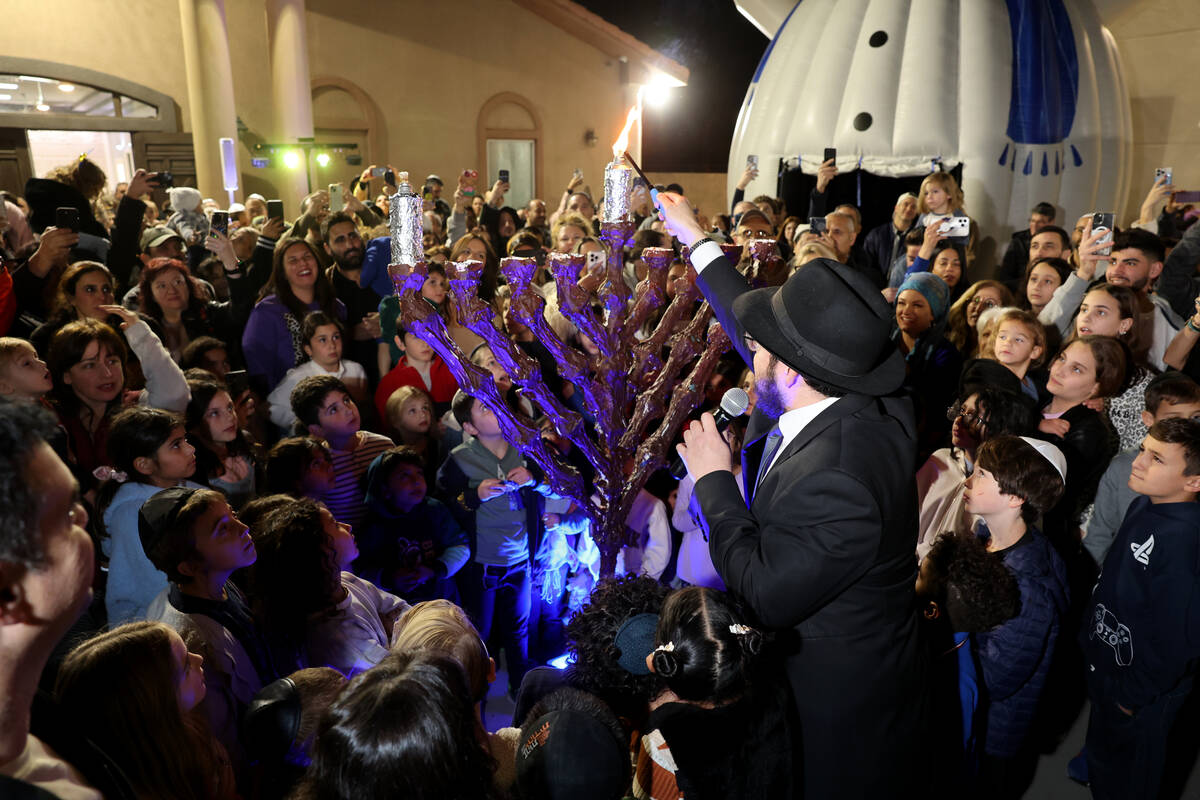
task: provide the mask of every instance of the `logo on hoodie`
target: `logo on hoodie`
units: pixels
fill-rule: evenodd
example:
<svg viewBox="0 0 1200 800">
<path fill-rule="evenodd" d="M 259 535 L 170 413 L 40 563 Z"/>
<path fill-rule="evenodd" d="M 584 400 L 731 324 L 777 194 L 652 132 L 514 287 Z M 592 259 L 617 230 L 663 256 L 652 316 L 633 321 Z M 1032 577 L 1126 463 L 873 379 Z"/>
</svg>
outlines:
<svg viewBox="0 0 1200 800">
<path fill-rule="evenodd" d="M 1150 556 L 1154 547 L 1154 537 L 1152 534 L 1147 540 L 1142 543 L 1131 542 L 1130 547 L 1135 560 L 1145 566 L 1149 565 Z"/>
</svg>

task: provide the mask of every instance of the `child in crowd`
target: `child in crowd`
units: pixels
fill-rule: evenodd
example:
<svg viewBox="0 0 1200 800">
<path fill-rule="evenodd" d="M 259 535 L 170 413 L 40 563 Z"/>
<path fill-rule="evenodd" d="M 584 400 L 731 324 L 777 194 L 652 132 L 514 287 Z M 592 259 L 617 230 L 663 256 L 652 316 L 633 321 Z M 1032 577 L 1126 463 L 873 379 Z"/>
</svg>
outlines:
<svg viewBox="0 0 1200 800">
<path fill-rule="evenodd" d="M 929 771 L 935 797 L 949 796 L 952 788 L 965 778 L 973 777 L 977 769 L 976 720 L 981 693 L 977 662 L 969 641 L 971 633 L 984 633 L 1013 618 L 1020 611 L 1020 593 L 1015 577 L 1002 562 L 988 553 L 983 542 L 971 532 L 940 535 L 921 562 L 915 589 L 925 622 L 923 631 L 933 674 L 931 731 L 938 742 L 929 749 L 938 766 Z"/>
<path fill-rule="evenodd" d="M 1033 428 L 1034 407 L 1021 396 L 1005 389 L 964 387 L 965 394 L 947 412 L 952 421 L 951 432 L 951 447 L 936 450 L 918 471 L 916 477 L 919 508 L 917 551 L 918 559 L 924 558 L 940 535 L 947 532 L 963 532 L 971 529 L 974 522 L 972 515 L 966 511 L 963 483 L 973 471 L 978 446 L 989 437 L 1001 435 L 1022 435 Z"/>
<path fill-rule="evenodd" d="M 207 694 L 201 656 L 189 651 L 179 633 L 162 623 L 141 621 L 125 624 L 84 641 L 69 654 L 59 670 L 55 691 L 58 701 L 90 740 L 101 744 L 140 797 L 169 797 L 184 800 L 215 800 L 238 797 L 228 755 L 201 719 L 192 713 Z"/>
<path fill-rule="evenodd" d="M 727 594 L 703 587 L 690 587 L 673 592 L 664 603 L 655 632 L 653 651 L 644 657 L 645 665 L 663 680 L 668 689 L 652 702 L 643 743 L 652 754 L 668 746 L 678 788 L 687 798 L 755 798 L 791 796 L 792 780 L 790 765 L 791 739 L 784 710 L 769 682 L 757 685 L 754 664 L 762 646 L 762 635 L 748 625 Z"/>
<path fill-rule="evenodd" d="M 266 466 L 265 489 L 268 494 L 284 494 L 322 501 L 333 490 L 335 483 L 332 459 L 329 449 L 321 439 L 310 436 L 300 436 L 282 439 L 273 446 L 267 457 Z"/>
<path fill-rule="evenodd" d="M 1029 374 L 1030 370 L 1040 368 L 1045 352 L 1045 332 L 1043 326 L 1031 312 L 1022 310 L 1009 310 L 1002 313 L 998 320 L 992 345 L 994 359 L 1010 370 L 1020 381 L 1022 391 L 1035 401 L 1039 399 L 1039 383 Z"/>
<path fill-rule="evenodd" d="M 183 350 L 180 360 L 180 368 L 186 371 L 190 369 L 202 369 L 210 372 L 218 378 L 224 381 L 226 375 L 232 370 L 229 354 L 229 348 L 223 341 L 211 336 L 201 336 L 192 340 Z"/>
<path fill-rule="evenodd" d="M 208 485 L 224 494 L 235 509 L 240 508 L 256 494 L 256 463 L 254 455 L 254 445 L 247 432 L 241 429 L 233 400 L 224 384 L 213 381 L 189 381 L 191 396 L 186 412 L 186 423 L 190 438 L 196 448 L 197 476 Z"/>
<path fill-rule="evenodd" d="M 397 654 L 352 680 L 324 717 L 314 750 L 312 765 L 292 800 L 314 800 L 331 797 L 491 798 L 493 765 L 483 744 L 483 731 L 477 720 L 461 665 L 449 656 L 433 653 Z"/>
<path fill-rule="evenodd" d="M 242 721 L 242 736 L 255 767 L 254 783 L 259 800 L 281 800 L 289 796 L 310 764 L 320 719 L 345 688 L 348 680 L 333 668 L 315 667 L 299 670 L 267 685 L 257 694 L 247 709 Z"/>
<path fill-rule="evenodd" d="M 238 734 L 238 722 L 245 708 L 262 685 L 278 677 L 265 642 L 253 620 L 245 597 L 229 578 L 233 572 L 254 563 L 257 553 L 246 526 L 240 522 L 222 495 L 212 490 L 177 487 L 162 491 L 145 502 L 139 514 L 139 533 L 145 551 L 152 563 L 167 575 L 171 585 L 153 603 L 147 616 L 166 623 L 195 643 L 204 658 L 205 696 L 200 704 L 213 732 L 229 752 L 236 772 L 242 770 L 244 759 Z"/>
<path fill-rule="evenodd" d="M 144 502 L 164 489 L 181 485 L 197 489 L 203 487 L 188 480 L 196 471 L 195 449 L 188 441 L 182 418 L 175 414 L 157 409 L 134 407 L 116 414 L 109 435 L 110 448 L 114 456 L 114 466 L 99 468 L 103 481 L 97 499 L 97 511 L 102 523 L 101 547 L 109 566 L 105 603 L 110 624 L 144 618 L 152 602 L 168 585 L 167 576 L 148 559 L 139 537 L 139 513 Z"/>
<path fill-rule="evenodd" d="M 1111 798 L 1156 798 L 1166 758 L 1167 737 L 1180 708 L 1190 694 L 1200 655 L 1200 603 L 1200 508 L 1195 501 L 1200 490 L 1200 422 L 1176 418 L 1157 421 L 1146 436 L 1132 465 L 1128 486 L 1140 496 L 1131 505 L 1107 555 L 1090 602 L 1081 639 L 1088 666 L 1086 673 L 1091 710 L 1086 742 L 1087 766 L 1094 798 Z"/>
<path fill-rule="evenodd" d="M 345 385 L 331 374 L 304 378 L 291 393 L 291 404 L 299 425 L 303 425 L 308 433 L 325 441 L 329 449 L 334 472 L 334 487 L 324 498 L 325 504 L 339 522 L 355 526 L 366 516 L 364 481 L 367 468 L 376 456 L 395 445 L 390 439 L 382 435 L 360 429 L 360 418 L 357 406 Z"/>
<path fill-rule="evenodd" d="M 470 437 L 452 451 L 437 477 L 442 497 L 453 498 L 473 518 L 476 541 L 474 560 L 462 571 L 458 586 L 485 642 L 492 636 L 495 622 L 497 638 L 506 650 L 510 689 L 515 696 L 526 669 L 531 592 L 530 557 L 541 537 L 544 499 L 552 494 L 541 480 L 540 471 L 535 475 L 520 452 L 506 442 L 492 410 L 472 396 L 459 391 L 453 404 L 454 417 Z M 556 499 L 544 508 L 550 512 L 566 511 L 570 503 Z"/>
<path fill-rule="evenodd" d="M 966 482 L 966 510 L 982 518 L 978 533 L 990 553 L 996 555 L 1015 575 L 1020 592 L 1020 614 L 994 630 L 974 635 L 974 647 L 981 669 L 986 700 L 983 710 L 982 762 L 978 789 L 996 797 L 1020 797 L 1037 759 L 1029 738 L 1033 719 L 1055 651 L 1060 625 L 1069 600 L 1066 568 L 1046 537 L 1034 526 L 1039 515 L 1056 503 L 1063 492 L 1067 468 L 1065 457 L 1054 445 L 1027 437 L 1001 436 L 990 438 L 978 447 L 976 468 Z"/>
<path fill-rule="evenodd" d="M 496 666 L 479 634 L 463 610 L 448 600 L 439 599 L 417 603 L 397 621 L 392 646 L 393 652 L 406 654 L 439 653 L 450 656 L 460 664 L 467 679 L 477 718 L 483 727 L 483 704 L 490 686 L 496 679 Z M 494 733 L 487 733 L 488 750 L 496 764 L 493 783 L 496 790 L 506 795 L 510 793 L 516 779 L 515 764 L 518 730 L 514 728 L 502 728 Z"/>
<path fill-rule="evenodd" d="M 1117 454 L 1110 463 L 1099 483 L 1090 518 L 1085 525 L 1083 546 L 1098 566 L 1104 563 L 1105 558 L 1130 505 L 1138 496 L 1129 484 L 1129 474 L 1139 450 L 1129 450 Z M 1161 374 L 1151 381 L 1144 393 L 1145 408 L 1141 415 L 1142 424 L 1148 429 L 1161 420 L 1175 418 L 1200 419 L 1200 385 L 1184 374 L 1172 371 Z"/>
<path fill-rule="evenodd" d="M 443 427 L 434 416 L 434 405 L 428 394 L 418 387 L 409 385 L 398 387 L 387 400 L 386 405 L 388 429 L 395 432 L 398 442 L 415 450 L 422 457 L 427 483 L 432 486 L 436 480 L 436 473 L 444 458 L 444 451 L 438 437 L 438 430 Z"/>
<path fill-rule="evenodd" d="M 201 244 L 208 235 L 210 225 L 202 207 L 202 197 L 200 192 L 192 187 L 179 186 L 167 189 L 172 212 L 167 222 L 168 227 L 176 231 L 188 246 Z"/>
<path fill-rule="evenodd" d="M 54 388 L 51 373 L 47 366 L 39 357 L 35 349 L 27 340 L 9 337 L 0 337 L 0 395 L 15 400 L 24 400 L 34 402 L 44 402 L 44 398 Z"/>
<path fill-rule="evenodd" d="M 268 397 L 271 421 L 282 431 L 289 432 L 297 418 L 291 408 L 290 400 L 292 391 L 304 378 L 319 375 L 332 375 L 343 382 L 356 403 L 361 404 L 368 398 L 367 377 L 363 365 L 342 358 L 343 348 L 344 328 L 340 321 L 320 311 L 313 311 L 306 316 L 301 328 L 301 334 L 304 350 L 310 360 L 288 370 L 282 381 L 273 389 Z"/>
<path fill-rule="evenodd" d="M 394 620 L 409 607 L 403 600 L 346 571 L 359 554 L 350 526 L 337 521 L 327 508 L 311 500 L 301 500 L 266 514 L 258 526 L 260 556 L 250 577 L 265 628 L 280 662 L 308 666 L 330 666 L 350 677 L 380 662 L 387 655 Z"/>
<path fill-rule="evenodd" d="M 405 328 L 401 320 L 397 319 L 395 341 L 403 349 L 404 354 L 394 368 L 381 378 L 375 394 L 375 405 L 381 419 L 387 419 L 387 401 L 396 389 L 402 386 L 415 386 L 427 392 L 434 402 L 435 411 L 439 416 L 448 409 L 458 386 L 449 368 L 427 343 Z"/>
<path fill-rule="evenodd" d="M 355 571 L 382 588 L 413 602 L 438 598 L 458 600 L 453 577 L 470 559 L 470 544 L 467 534 L 443 504 L 428 496 L 424 462 L 418 452 L 405 445 L 388 450 L 373 461 L 367 472 L 366 502 L 370 511 L 358 537 L 360 555 Z"/>
<path fill-rule="evenodd" d="M 432 252 L 444 261 L 449 254 L 449 248 L 442 246 L 426 252 L 427 276 L 420 293 L 424 299 L 437 309 L 438 313 L 450 327 L 456 324 L 454 310 L 447 301 L 448 281 L 443 264 L 430 260 Z M 404 341 L 401 334 L 379 343 L 378 357 L 381 375 L 386 375 L 400 360 L 405 353 Z M 400 306 L 399 297 L 392 293 L 390 278 L 387 278 L 387 291 L 379 305 L 379 321 L 383 331 L 397 330 L 400 314 Z"/>
</svg>

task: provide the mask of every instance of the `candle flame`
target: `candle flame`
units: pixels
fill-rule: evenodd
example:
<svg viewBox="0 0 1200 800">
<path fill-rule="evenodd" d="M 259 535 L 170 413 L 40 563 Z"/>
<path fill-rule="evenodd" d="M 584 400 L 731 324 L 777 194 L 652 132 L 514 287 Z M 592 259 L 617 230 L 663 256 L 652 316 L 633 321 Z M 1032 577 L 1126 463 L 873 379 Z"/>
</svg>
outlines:
<svg viewBox="0 0 1200 800">
<path fill-rule="evenodd" d="M 613 153 L 615 159 L 622 159 L 624 153 L 628 148 L 629 133 L 632 126 L 639 116 L 637 106 L 635 105 L 630 108 L 623 128 L 619 136 L 613 145 Z"/>
</svg>

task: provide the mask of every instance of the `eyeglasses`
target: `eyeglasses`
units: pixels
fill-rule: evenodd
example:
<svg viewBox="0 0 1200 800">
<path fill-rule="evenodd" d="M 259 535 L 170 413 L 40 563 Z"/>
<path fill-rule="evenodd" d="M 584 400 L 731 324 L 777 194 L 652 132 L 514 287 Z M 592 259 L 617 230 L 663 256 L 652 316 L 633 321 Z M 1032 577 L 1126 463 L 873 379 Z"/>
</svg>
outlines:
<svg viewBox="0 0 1200 800">
<path fill-rule="evenodd" d="M 961 417 L 966 424 L 974 428 L 982 428 L 985 424 L 986 420 L 980 413 L 967 410 L 960 402 L 957 402 L 949 407 L 946 412 L 947 420 L 952 422 Z"/>
<path fill-rule="evenodd" d="M 986 298 L 980 295 L 975 295 L 968 304 L 972 307 L 983 305 L 981 306 L 986 310 L 997 306 L 998 302 L 995 300 L 990 298 Z"/>
<path fill-rule="evenodd" d="M 759 346 L 757 341 L 748 333 L 743 335 L 744 344 L 748 352 L 753 353 L 757 351 Z"/>
</svg>

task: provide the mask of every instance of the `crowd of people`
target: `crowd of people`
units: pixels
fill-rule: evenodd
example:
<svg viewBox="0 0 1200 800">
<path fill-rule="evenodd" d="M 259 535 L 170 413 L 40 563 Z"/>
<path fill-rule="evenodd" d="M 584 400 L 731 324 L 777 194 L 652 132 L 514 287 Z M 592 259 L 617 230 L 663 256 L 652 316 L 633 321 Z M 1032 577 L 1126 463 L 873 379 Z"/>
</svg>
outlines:
<svg viewBox="0 0 1200 800">
<path fill-rule="evenodd" d="M 634 503 L 614 577 L 604 577 L 585 511 L 556 493 L 537 464 L 506 439 L 493 409 L 462 388 L 435 350 L 404 324 L 391 282 L 388 210 L 401 173 L 372 165 L 344 185 L 306 195 L 294 220 L 259 194 L 226 209 L 145 169 L 116 187 L 84 156 L 2 198 L 0 257 L 0 788 L 75 798 L 628 797 L 851 797 L 906 792 L 1018 798 L 1090 698 L 1087 744 L 1070 771 L 1099 797 L 1153 797 L 1163 779 L 1171 725 L 1191 690 L 1197 645 L 1200 493 L 1200 226 L 1159 179 L 1131 225 L 1094 232 L 1089 211 L 1068 231 L 1050 204 L 1037 204 L 992 277 L 975 274 L 976 229 L 947 231 L 947 218 L 968 216 L 969 202 L 951 175 L 937 170 L 897 199 L 891 219 L 867 231 L 855 206 L 826 207 L 833 162 L 822 164 L 805 210 L 743 192 L 758 173 L 748 165 L 728 209 L 693 209 L 680 186 L 633 186 L 636 233 L 622 273 L 628 285 L 658 280 L 669 298 L 696 282 L 735 344 L 714 372 L 681 447 L 690 475 L 656 474 Z M 548 253 L 600 254 L 599 207 L 577 171 L 559 197 L 506 206 L 507 183 L 482 187 L 467 168 L 449 186 L 432 174 L 420 186 L 427 277 L 420 293 L 473 364 L 490 372 L 509 409 L 539 425 L 549 447 L 591 481 L 590 464 L 508 374 L 489 346 L 459 323 L 446 269 L 468 259 L 484 264 L 478 293 L 513 346 L 534 359 L 555 399 L 593 423 L 586 403 L 537 332 L 512 315 L 500 259 L 533 258 L 548 329 L 594 366 L 596 345 L 559 310 Z M 511 727 L 486 731 L 483 712 L 500 656 L 515 710 Z M 733 386 L 748 391 L 752 411 L 718 433 L 707 414 Z M 749 244 L 773 240 L 782 268 L 753 275 Z M 672 247 L 677 257 L 665 276 L 650 272 L 641 256 L 646 247 Z M 593 259 L 580 281 L 598 314 L 622 313 L 601 303 Z M 743 245 L 737 265 L 710 243 Z M 663 309 L 637 333 L 648 339 Z M 545 666 L 565 651 L 566 669 Z"/>
</svg>

